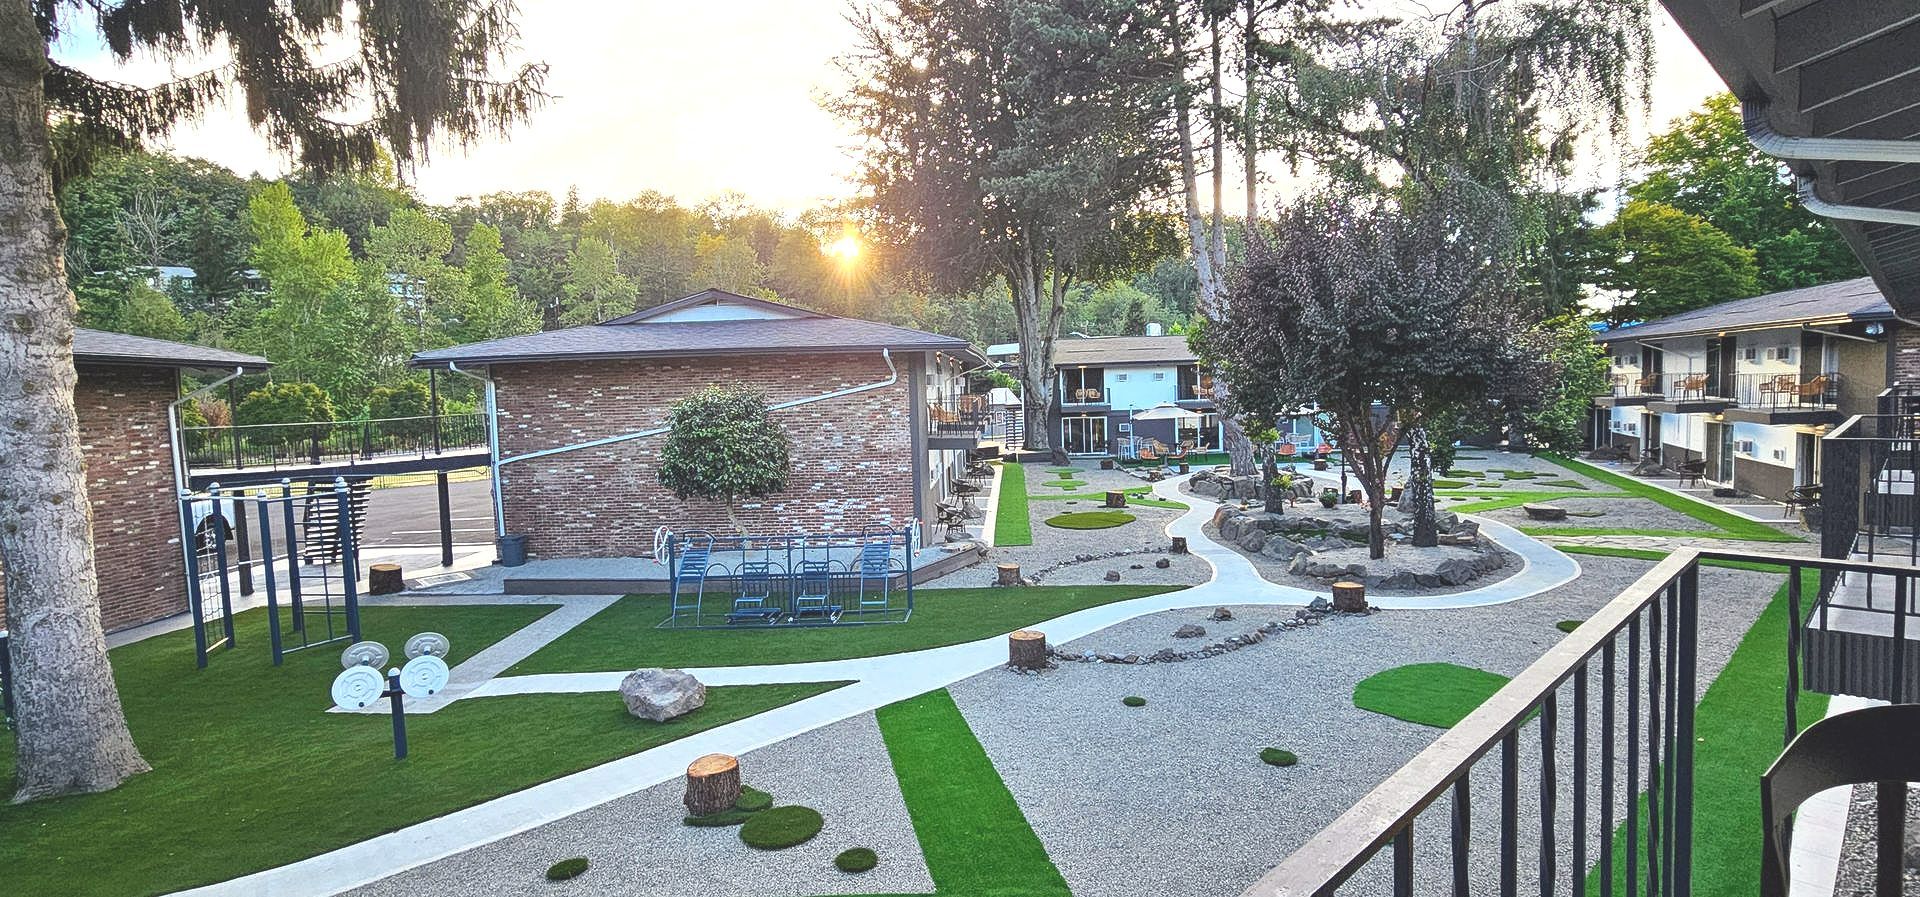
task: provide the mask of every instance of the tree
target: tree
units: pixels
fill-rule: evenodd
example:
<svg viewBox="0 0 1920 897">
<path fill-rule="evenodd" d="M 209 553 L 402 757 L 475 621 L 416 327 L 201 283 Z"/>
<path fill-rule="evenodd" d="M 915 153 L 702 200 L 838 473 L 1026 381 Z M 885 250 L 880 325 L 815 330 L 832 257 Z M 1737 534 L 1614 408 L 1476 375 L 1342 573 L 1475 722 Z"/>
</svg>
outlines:
<svg viewBox="0 0 1920 897">
<path fill-rule="evenodd" d="M 114 686 L 99 617 L 87 493 L 74 409 L 71 341 L 76 308 L 64 263 L 65 230 L 55 204 L 49 116 L 73 121 L 78 131 L 124 145 L 165 134 L 171 126 L 240 91 L 251 120 L 275 147 L 320 170 L 365 165 L 384 142 L 403 163 L 437 138 L 463 143 L 518 120 L 539 100 L 544 68 L 526 66 L 504 81 L 490 76 L 514 38 L 511 3 L 473 0 L 359 4 L 351 9 L 338 0 L 294 4 L 255 2 L 179 5 L 110 0 L 87 4 L 0 0 L 0 204 L 0 318 L 0 437 L 0 556 L 7 557 L 7 614 L 17 716 L 16 801 L 109 789 L 148 768 L 131 739 Z M 124 62 L 137 54 L 191 64 L 199 51 L 218 43 L 231 61 L 147 89 L 103 81 L 49 57 L 56 38 L 94 28 L 114 57 Z"/>
<path fill-rule="evenodd" d="M 747 241 L 722 234 L 709 234 L 698 237 L 695 246 L 695 254 L 699 264 L 692 277 L 699 289 L 716 288 L 744 295 L 754 295 L 764 293 L 762 283 L 765 277 L 765 270 L 752 244 Z"/>
<path fill-rule="evenodd" d="M 1753 250 L 1759 291 L 1771 292 L 1819 284 L 1863 274 L 1859 262 L 1829 222 L 1807 211 L 1798 200 L 1788 170 L 1780 161 L 1759 151 L 1746 137 L 1737 98 L 1725 93 L 1708 98 L 1703 108 L 1677 120 L 1668 131 L 1650 137 L 1638 160 L 1647 172 L 1642 180 L 1627 187 L 1629 198 L 1669 206 L 1705 220 L 1738 245 Z"/>
<path fill-rule="evenodd" d="M 765 396 L 750 390 L 709 385 L 670 406 L 669 429 L 660 457 L 658 475 L 660 483 L 682 499 L 724 500 L 734 531 L 743 532 L 737 517 L 737 501 L 747 497 L 763 497 L 785 490 L 789 479 L 791 443 L 783 428 L 772 420 Z"/>
<path fill-rule="evenodd" d="M 292 446 L 295 452 L 310 439 L 318 439 L 312 424 L 331 421 L 335 418 L 334 406 L 325 391 L 313 383 L 279 380 L 248 393 L 235 411 L 235 422 L 240 426 L 257 428 L 244 431 L 246 440 Z M 291 426 L 264 426 L 284 423 Z"/>
<path fill-rule="evenodd" d="M 633 312 L 635 308 L 636 295 L 633 282 L 619 271 L 618 257 L 612 247 L 602 240 L 590 237 L 581 239 L 573 252 L 568 256 L 567 277 L 562 289 L 567 299 L 560 316 L 562 322 L 569 325 L 593 324 Z"/>
<path fill-rule="evenodd" d="M 355 406 L 376 377 L 368 353 L 380 345 L 369 339 L 370 318 L 356 301 L 364 292 L 344 232 L 309 227 L 285 184 L 271 184 L 259 189 L 249 204 L 249 222 L 254 244 L 252 262 L 269 285 L 264 303 L 240 337 L 241 345 L 275 360 L 280 375 L 318 384 L 329 394 Z M 382 273 L 377 286 L 381 294 L 388 294 L 388 282 Z"/>
<path fill-rule="evenodd" d="M 999 276 L 1010 290 L 1018 336 L 1028 448 L 1046 450 L 1052 445 L 1057 404 L 1052 357 L 1069 289 L 1077 280 L 1108 280 L 1111 259 L 1136 257 L 1113 246 L 1152 232 L 1121 226 L 1146 196 L 1164 193 L 1166 82 L 1177 66 L 1164 45 L 1162 17 L 1155 8 L 1125 0 L 1042 3 L 1025 0 L 932 0 L 896 6 L 866 5 L 854 11 L 858 50 L 840 60 L 855 86 L 832 106 L 862 137 L 859 180 L 867 197 L 868 230 L 936 293 L 972 293 Z"/>
<path fill-rule="evenodd" d="M 456 311 L 447 335 L 452 343 L 466 343 L 528 333 L 537 329 L 538 320 L 532 305 L 524 300 L 508 278 L 509 261 L 502 251 L 502 234 L 486 223 L 475 223 L 463 243 L 467 289 L 464 302 Z"/>
<path fill-rule="evenodd" d="M 1570 316 L 1547 322 L 1541 330 L 1549 338 L 1545 349 L 1550 355 L 1550 379 L 1536 392 L 1531 411 L 1523 413 L 1521 430 L 1527 444 L 1561 450 L 1577 447 L 1584 442 L 1592 408 L 1592 396 L 1606 392 L 1609 384 L 1609 363 L 1606 349 L 1594 341 L 1592 329 L 1584 319 Z"/>
<path fill-rule="evenodd" d="M 1301 407 L 1317 407 L 1335 433 L 1348 467 L 1356 473 L 1367 496 L 1371 518 L 1370 556 L 1383 558 L 1387 468 L 1402 438 L 1425 428 L 1434 409 L 1486 394 L 1507 361 L 1520 354 L 1509 347 L 1522 326 L 1510 290 L 1509 223 L 1468 187 L 1450 187 L 1412 206 L 1363 193 L 1321 193 L 1288 206 L 1271 228 L 1272 237 L 1251 240 L 1247 261 L 1232 278 L 1223 321 L 1205 326 L 1196 340 L 1201 352 L 1233 380 L 1232 402 L 1251 419 L 1275 421 Z M 1417 456 L 1425 458 L 1426 440 L 1415 438 Z"/>
<path fill-rule="evenodd" d="M 1649 320 L 1757 294 L 1761 290 L 1753 251 L 1735 243 L 1728 235 L 1702 218 L 1659 203 L 1636 199 L 1624 206 L 1616 217 L 1595 233 L 1596 260 L 1593 264 L 1596 283 L 1618 295 L 1615 303 L 1605 314 L 1615 324 L 1638 320 Z"/>
</svg>

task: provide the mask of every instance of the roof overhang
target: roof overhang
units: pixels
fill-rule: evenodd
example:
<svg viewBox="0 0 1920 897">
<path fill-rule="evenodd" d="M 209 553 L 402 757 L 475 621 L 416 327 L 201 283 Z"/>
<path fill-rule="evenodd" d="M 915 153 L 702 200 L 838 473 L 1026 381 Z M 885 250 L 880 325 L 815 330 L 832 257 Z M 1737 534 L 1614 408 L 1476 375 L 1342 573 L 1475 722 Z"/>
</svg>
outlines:
<svg viewBox="0 0 1920 897">
<path fill-rule="evenodd" d="M 712 357 L 763 356 L 773 353 L 784 355 L 846 355 L 887 352 L 895 354 L 946 352 L 985 366 L 987 362 L 965 344 L 952 346 L 837 346 L 781 347 L 776 349 L 747 347 L 735 349 L 705 349 L 681 351 L 615 352 L 589 353 L 527 353 L 493 356 L 472 356 L 452 359 L 410 358 L 408 368 L 424 370 L 447 370 L 450 364 L 464 368 L 481 368 L 496 365 L 583 361 L 627 360 L 641 361 Z"/>
<path fill-rule="evenodd" d="M 1669 13 L 1749 110 L 1748 130 L 1761 149 L 1804 156 L 1783 160 L 1800 180 L 1808 208 L 1831 219 L 1893 307 L 1903 316 L 1920 316 L 1920 186 L 1920 165 L 1896 144 L 1920 140 L 1920 3 L 1913 0 L 1662 0 Z M 1871 141 L 1885 149 L 1850 149 L 1826 140 Z M 1820 142 L 1793 144 L 1793 138 L 1822 138 Z"/>
</svg>

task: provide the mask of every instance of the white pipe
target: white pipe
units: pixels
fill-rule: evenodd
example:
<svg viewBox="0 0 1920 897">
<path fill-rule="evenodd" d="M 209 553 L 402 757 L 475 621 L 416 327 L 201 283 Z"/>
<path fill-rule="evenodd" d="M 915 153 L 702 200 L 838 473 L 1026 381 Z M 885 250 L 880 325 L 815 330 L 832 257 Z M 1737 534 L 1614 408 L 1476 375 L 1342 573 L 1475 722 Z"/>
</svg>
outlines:
<svg viewBox="0 0 1920 897">
<path fill-rule="evenodd" d="M 1772 127 L 1765 114 L 1765 104 L 1742 102 L 1743 125 L 1747 138 L 1759 151 L 1778 158 L 1815 161 L 1846 161 L 1908 163 L 1920 163 L 1920 140 L 1794 137 L 1781 134 Z"/>
<path fill-rule="evenodd" d="M 446 366 L 450 372 L 478 381 L 484 385 L 484 400 L 489 446 L 489 460 L 490 482 L 496 538 L 505 537 L 504 508 L 500 470 L 499 441 L 497 427 L 497 400 L 494 382 L 489 375 L 485 377 L 460 369 L 456 363 L 449 361 Z"/>
<path fill-rule="evenodd" d="M 1815 194 L 1813 182 L 1804 178 L 1798 178 L 1798 193 L 1801 204 L 1810 212 L 1823 217 L 1854 221 L 1920 227 L 1920 211 L 1914 211 L 1834 203 L 1822 199 Z"/>
</svg>

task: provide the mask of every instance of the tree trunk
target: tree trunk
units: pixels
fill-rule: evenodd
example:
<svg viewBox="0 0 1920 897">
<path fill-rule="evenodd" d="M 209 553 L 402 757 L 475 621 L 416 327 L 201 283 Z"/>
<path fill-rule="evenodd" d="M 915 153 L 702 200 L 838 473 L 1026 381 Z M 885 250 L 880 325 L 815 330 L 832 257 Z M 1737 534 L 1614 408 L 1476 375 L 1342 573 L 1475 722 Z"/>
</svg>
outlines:
<svg viewBox="0 0 1920 897">
<path fill-rule="evenodd" d="M 1415 547 L 1437 547 L 1437 526 L 1430 447 L 1425 426 L 1415 426 L 1409 433 L 1410 471 L 1407 499 L 1410 503 L 1413 522 L 1411 544 Z"/>
<path fill-rule="evenodd" d="M 1009 665 L 1018 669 L 1029 670 L 1045 669 L 1048 665 L 1047 654 L 1047 642 L 1044 633 L 1036 630 L 1020 630 L 1009 634 Z"/>
<path fill-rule="evenodd" d="M 48 67 L 43 43 L 26 0 L 0 0 L 0 187 L 0 459 L 0 555 L 6 558 L 5 587 L 16 715 L 15 803 L 65 794 L 104 791 L 149 768 L 133 743 L 114 684 L 101 623 L 89 504 L 75 414 L 72 343 L 76 306 L 63 269 L 65 230 L 54 202 L 42 79 Z"/>
<path fill-rule="evenodd" d="M 1245 230 L 1247 238 L 1253 238 L 1259 213 L 1257 170 L 1258 141 L 1257 126 L 1259 114 L 1258 83 L 1258 12 L 1259 0 L 1246 0 L 1243 39 L 1243 71 L 1244 99 L 1242 113 L 1244 186 L 1246 207 Z"/>
<path fill-rule="evenodd" d="M 1063 312 L 1053 300 L 1053 292 L 1042 283 L 1044 275 L 1032 251 L 1022 251 L 1008 261 L 1007 276 L 1016 314 L 1016 334 L 1020 349 L 1022 400 L 1024 420 L 1024 448 L 1029 451 L 1051 452 L 1056 432 L 1051 417 L 1056 394 L 1052 354 Z"/>
</svg>

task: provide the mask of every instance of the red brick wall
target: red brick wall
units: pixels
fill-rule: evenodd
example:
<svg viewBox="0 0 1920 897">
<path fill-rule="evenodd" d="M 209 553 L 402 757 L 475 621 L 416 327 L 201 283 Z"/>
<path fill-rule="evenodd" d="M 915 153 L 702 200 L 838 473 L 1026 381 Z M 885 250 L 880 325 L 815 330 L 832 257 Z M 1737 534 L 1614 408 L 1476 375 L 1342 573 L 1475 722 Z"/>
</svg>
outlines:
<svg viewBox="0 0 1920 897">
<path fill-rule="evenodd" d="M 1920 383 L 1920 328 L 1894 323 L 1890 323 L 1894 357 L 1893 362 L 1893 378 L 1896 383 Z"/>
<path fill-rule="evenodd" d="M 876 352 L 853 355 L 802 355 L 643 361 L 587 361 L 495 366 L 502 457 L 664 426 L 671 402 L 712 382 L 760 387 L 775 403 L 884 379 L 889 372 Z M 896 359 L 902 374 L 891 386 L 773 413 L 793 442 L 789 489 L 762 501 L 743 503 L 736 514 L 749 532 L 850 531 L 870 523 L 902 526 L 913 522 L 913 473 L 907 359 Z M 613 557 L 650 555 L 655 528 L 732 530 L 724 503 L 681 500 L 658 484 L 656 460 L 665 438 L 659 435 L 503 466 L 503 496 L 508 531 L 529 534 L 529 552 L 538 557 Z"/>
<path fill-rule="evenodd" d="M 177 372 L 172 369 L 89 365 L 80 368 L 75 398 L 91 508 L 103 624 L 111 631 L 185 611 L 186 603 L 166 408 L 178 395 Z"/>
</svg>

